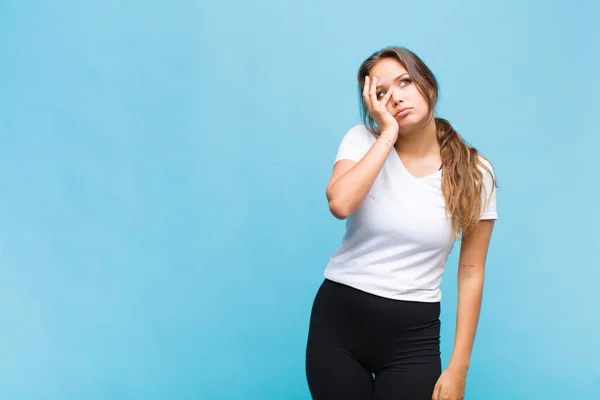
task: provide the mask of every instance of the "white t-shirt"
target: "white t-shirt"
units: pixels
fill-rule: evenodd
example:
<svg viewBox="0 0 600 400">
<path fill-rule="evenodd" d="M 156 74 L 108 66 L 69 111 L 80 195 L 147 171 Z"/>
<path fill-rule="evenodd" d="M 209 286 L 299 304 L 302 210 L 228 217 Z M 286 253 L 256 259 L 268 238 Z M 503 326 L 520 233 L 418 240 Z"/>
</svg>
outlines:
<svg viewBox="0 0 600 400">
<path fill-rule="evenodd" d="M 445 209 L 445 203 L 441 188 L 442 170 L 421 178 L 414 177 L 404 166 L 396 151 L 392 149 L 370 191 L 356 212 L 346 220 L 346 230 L 340 247 L 331 257 L 324 271 L 325 278 L 377 295 L 393 299 L 429 302 L 441 301 L 440 285 L 447 258 L 455 242 L 450 220 Z M 340 144 L 335 161 L 349 159 L 358 162 L 377 139 L 363 125 L 357 125 L 348 131 Z M 496 192 L 492 186 L 490 175 L 482 168 L 484 175 L 484 184 L 489 197 L 488 206 L 483 209 L 481 219 L 496 219 Z M 484 161 L 491 171 L 491 165 Z"/>
</svg>

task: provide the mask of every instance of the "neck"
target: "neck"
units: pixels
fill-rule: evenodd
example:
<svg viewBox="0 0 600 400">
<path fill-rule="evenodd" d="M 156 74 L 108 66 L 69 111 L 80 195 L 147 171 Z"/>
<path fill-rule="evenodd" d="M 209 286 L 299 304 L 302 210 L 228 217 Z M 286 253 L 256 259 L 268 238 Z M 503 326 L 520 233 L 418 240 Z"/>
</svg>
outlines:
<svg viewBox="0 0 600 400">
<path fill-rule="evenodd" d="M 400 132 L 395 145 L 397 151 L 403 154 L 413 156 L 426 156 L 432 153 L 439 154 L 440 147 L 437 138 L 435 119 L 431 118 L 424 125 L 413 131 L 405 132 Z"/>
</svg>

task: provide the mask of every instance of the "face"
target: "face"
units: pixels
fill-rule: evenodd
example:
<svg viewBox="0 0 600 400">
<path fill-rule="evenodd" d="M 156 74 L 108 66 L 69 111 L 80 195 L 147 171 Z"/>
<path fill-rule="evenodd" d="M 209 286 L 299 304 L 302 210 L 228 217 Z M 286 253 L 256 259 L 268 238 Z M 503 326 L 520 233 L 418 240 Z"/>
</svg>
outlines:
<svg viewBox="0 0 600 400">
<path fill-rule="evenodd" d="M 397 120 L 401 128 L 419 124 L 428 118 L 429 114 L 429 108 L 426 100 L 404 67 L 397 60 L 388 58 L 377 62 L 371 70 L 369 75 L 371 79 L 377 76 L 377 86 L 376 93 L 378 101 L 382 99 L 390 88 L 393 88 L 393 92 L 387 104 L 387 109 Z"/>
</svg>

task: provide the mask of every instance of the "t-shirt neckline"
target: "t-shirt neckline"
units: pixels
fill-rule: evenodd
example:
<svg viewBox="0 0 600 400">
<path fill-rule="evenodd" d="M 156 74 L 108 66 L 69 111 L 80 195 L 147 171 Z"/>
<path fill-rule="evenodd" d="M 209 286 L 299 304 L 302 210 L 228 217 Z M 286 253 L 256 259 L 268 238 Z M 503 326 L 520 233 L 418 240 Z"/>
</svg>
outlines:
<svg viewBox="0 0 600 400">
<path fill-rule="evenodd" d="M 443 168 L 441 168 L 436 171 L 424 176 L 420 177 L 418 177 L 412 174 L 404 164 L 395 147 L 392 151 L 401 168 L 407 176 L 414 180 L 419 181 L 427 180 L 438 176 L 443 172 Z"/>
</svg>

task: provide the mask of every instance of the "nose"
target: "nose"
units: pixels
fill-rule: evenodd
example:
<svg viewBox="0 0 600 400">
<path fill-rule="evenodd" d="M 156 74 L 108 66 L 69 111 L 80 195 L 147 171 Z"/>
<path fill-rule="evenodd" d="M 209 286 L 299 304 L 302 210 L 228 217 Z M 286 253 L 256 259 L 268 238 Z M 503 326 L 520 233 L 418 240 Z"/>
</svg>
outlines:
<svg viewBox="0 0 600 400">
<path fill-rule="evenodd" d="M 403 102 L 401 91 L 396 89 L 392 94 L 392 102 L 395 104 L 393 105 L 397 105 Z"/>
</svg>

